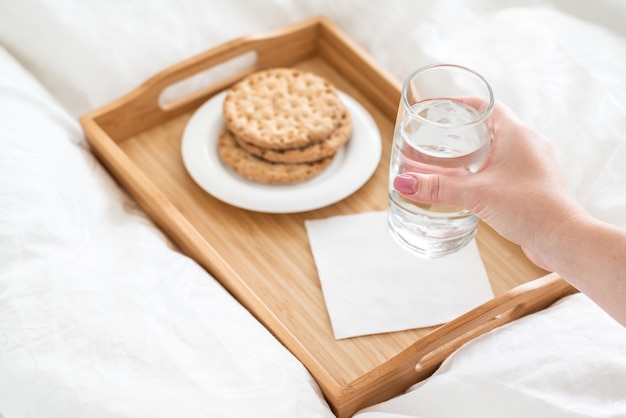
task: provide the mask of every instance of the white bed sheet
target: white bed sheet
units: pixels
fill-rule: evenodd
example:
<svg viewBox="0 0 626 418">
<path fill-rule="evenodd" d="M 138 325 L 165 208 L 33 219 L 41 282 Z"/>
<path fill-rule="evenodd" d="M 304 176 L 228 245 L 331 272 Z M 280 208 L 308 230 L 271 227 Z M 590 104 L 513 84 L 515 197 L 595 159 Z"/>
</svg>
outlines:
<svg viewBox="0 0 626 418">
<path fill-rule="evenodd" d="M 168 248 L 158 232 L 104 174 L 88 152 L 75 120 L 20 75 L 5 53 L 2 57 L 2 155 L 0 204 L 0 298 L 0 412 L 6 416 L 35 416 L 46 410 L 48 416 L 160 416 L 172 411 L 188 417 L 214 407 L 213 416 L 325 416 L 329 413 L 305 370 L 196 265 Z M 467 65 L 481 72 L 492 84 L 496 97 L 516 110 L 521 117 L 552 140 L 569 185 L 580 202 L 595 216 L 626 228 L 626 36 L 626 3 L 618 0 L 575 2 L 564 0 L 497 1 L 317 0 L 274 0 L 263 2 L 240 0 L 115 0 L 107 2 L 26 0 L 18 2 L 0 1 L 0 43 L 28 69 L 74 117 L 119 97 L 162 68 L 235 37 L 280 27 L 318 13 L 325 14 L 400 79 L 419 66 L 444 61 Z M 481 337 L 455 353 L 434 376 L 402 396 L 359 414 L 364 417 L 397 416 L 443 417 L 450 416 L 625 416 L 626 358 L 624 331 L 582 295 L 575 295 L 551 308 Z M 121 376 L 135 379 L 122 386 Z M 241 399 L 252 399 L 249 409 Z"/>
</svg>

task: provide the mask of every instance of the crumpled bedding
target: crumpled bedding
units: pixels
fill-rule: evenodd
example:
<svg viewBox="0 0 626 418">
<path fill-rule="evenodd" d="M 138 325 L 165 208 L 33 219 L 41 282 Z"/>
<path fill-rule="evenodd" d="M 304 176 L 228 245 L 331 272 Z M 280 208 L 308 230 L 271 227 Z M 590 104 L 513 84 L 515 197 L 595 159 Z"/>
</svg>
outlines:
<svg viewBox="0 0 626 418">
<path fill-rule="evenodd" d="M 552 140 L 567 181 L 577 199 L 595 216 L 626 228 L 626 81 L 626 5 L 618 0 L 587 3 L 535 0 L 519 5 L 491 0 L 421 2 L 304 0 L 255 2 L 243 0 L 77 1 L 26 0 L 0 3 L 0 335 L 0 417 L 116 417 L 205 416 L 331 417 L 331 412 L 307 370 L 206 272 L 170 247 L 167 240 L 94 159 L 77 122 L 77 116 L 120 97 L 163 68 L 233 38 L 284 26 L 316 14 L 326 15 L 400 80 L 421 65 L 446 61 L 473 67 L 489 80 L 498 99 L 508 104 L 525 120 Z M 543 311 L 517 321 L 470 342 L 447 359 L 435 375 L 396 398 L 357 413 L 362 417 L 404 416 L 411 417 L 626 417 L 626 332 L 583 295 L 573 295 Z"/>
</svg>

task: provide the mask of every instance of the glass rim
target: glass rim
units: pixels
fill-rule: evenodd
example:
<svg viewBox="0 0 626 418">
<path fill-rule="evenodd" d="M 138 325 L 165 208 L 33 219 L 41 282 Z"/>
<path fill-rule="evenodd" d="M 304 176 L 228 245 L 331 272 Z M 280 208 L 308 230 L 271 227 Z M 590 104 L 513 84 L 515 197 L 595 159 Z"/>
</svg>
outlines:
<svg viewBox="0 0 626 418">
<path fill-rule="evenodd" d="M 492 110 L 495 103 L 493 91 L 488 81 L 480 74 L 476 71 L 462 65 L 442 63 L 424 66 L 413 71 L 406 79 L 403 85 L 401 93 L 401 99 L 405 109 L 410 115 L 425 125 L 429 125 L 433 127 L 448 129 L 457 129 L 467 127 L 471 127 L 481 123 L 488 117 Z M 407 95 L 407 91 L 411 81 L 419 74 L 435 68 L 451 68 L 468 72 L 483 82 L 489 95 L 489 102 L 486 109 L 474 120 L 459 125 L 451 126 L 448 124 L 435 122 L 424 118 L 414 111 L 412 107 L 408 102 Z M 450 97 L 445 99 L 454 99 Z"/>
</svg>

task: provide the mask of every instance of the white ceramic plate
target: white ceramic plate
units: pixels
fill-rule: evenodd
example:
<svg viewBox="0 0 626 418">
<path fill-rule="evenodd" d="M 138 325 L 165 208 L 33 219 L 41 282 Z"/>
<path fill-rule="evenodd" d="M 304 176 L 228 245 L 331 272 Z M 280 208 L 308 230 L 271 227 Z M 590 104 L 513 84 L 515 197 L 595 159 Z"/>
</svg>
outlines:
<svg viewBox="0 0 626 418">
<path fill-rule="evenodd" d="M 360 188 L 373 174 L 379 162 L 382 149 L 380 133 L 377 126 L 369 113 L 355 100 L 344 93 L 339 92 L 340 97 L 347 107 L 352 117 L 353 129 L 351 139 L 339 150 L 331 164 L 321 173 L 306 181 L 289 185 L 270 185 L 249 181 L 225 165 L 221 160 L 217 151 L 217 142 L 219 133 L 224 123 L 222 115 L 222 105 L 226 93 L 222 92 L 213 97 L 199 108 L 191 117 L 184 131 L 182 141 L 182 156 L 185 167 L 195 182 L 207 192 L 218 199 L 234 206 L 255 211 L 273 213 L 288 213 L 312 210 L 332 204 L 348 196 Z"/>
</svg>

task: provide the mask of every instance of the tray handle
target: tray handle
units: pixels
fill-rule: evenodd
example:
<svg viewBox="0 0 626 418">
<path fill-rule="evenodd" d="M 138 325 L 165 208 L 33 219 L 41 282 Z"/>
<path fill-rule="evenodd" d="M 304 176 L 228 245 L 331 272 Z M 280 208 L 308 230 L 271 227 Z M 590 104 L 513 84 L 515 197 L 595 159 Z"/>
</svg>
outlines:
<svg viewBox="0 0 626 418">
<path fill-rule="evenodd" d="M 437 328 L 432 332 L 419 340 L 386 363 L 362 376 L 343 389 L 345 404 L 338 408 L 340 417 L 348 417 L 363 408 L 386 400 L 397 395 L 414 384 L 432 375 L 445 359 L 464 344 L 491 330 L 529 314 L 542 310 L 563 297 L 578 291 L 554 272 L 545 276 L 518 286 L 496 297 L 461 316 Z M 350 395 L 356 393 L 362 394 L 358 398 Z"/>
<path fill-rule="evenodd" d="M 130 93 L 96 112 L 86 116 L 94 119 L 109 135 L 114 141 L 119 142 L 130 137 L 198 107 L 212 96 L 248 74 L 261 69 L 280 66 L 289 66 L 313 54 L 317 47 L 317 30 L 325 21 L 323 17 L 317 16 L 284 28 L 260 34 L 242 37 L 208 50 L 159 72 Z M 208 71 L 216 70 L 215 75 L 219 74 L 219 66 L 226 74 L 229 62 L 236 71 L 222 76 L 219 80 L 210 85 L 171 101 L 164 102 L 162 96 L 167 89 Z"/>
<path fill-rule="evenodd" d="M 545 276 L 518 286 L 496 297 L 448 323 L 443 325 L 415 344 L 417 362 L 414 369 L 420 380 L 431 375 L 447 357 L 463 345 L 477 337 L 500 326 L 545 308 L 563 297 L 578 291 L 554 272 Z"/>
</svg>

